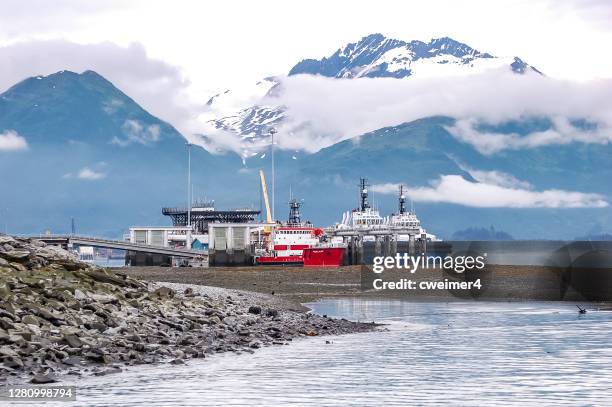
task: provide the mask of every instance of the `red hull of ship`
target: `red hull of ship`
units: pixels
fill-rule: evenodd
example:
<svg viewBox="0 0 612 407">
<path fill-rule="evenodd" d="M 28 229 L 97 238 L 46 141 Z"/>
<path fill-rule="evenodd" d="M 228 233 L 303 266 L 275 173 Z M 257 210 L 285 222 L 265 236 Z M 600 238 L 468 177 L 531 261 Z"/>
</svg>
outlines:
<svg viewBox="0 0 612 407">
<path fill-rule="evenodd" d="M 303 259 L 304 267 L 323 267 L 336 268 L 341 266 L 345 249 L 341 247 L 331 247 L 319 248 L 313 247 L 311 248 L 304 249 L 303 254 Z"/>
<path fill-rule="evenodd" d="M 341 266 L 345 249 L 341 247 L 335 247 L 331 248 L 307 248 L 303 250 L 303 256 L 261 256 L 256 258 L 255 265 L 292 265 L 308 267 L 315 267 L 336 268 Z"/>
<path fill-rule="evenodd" d="M 303 264 L 303 260 L 302 256 L 261 256 L 256 258 L 256 265 L 293 265 L 300 266 Z"/>
</svg>

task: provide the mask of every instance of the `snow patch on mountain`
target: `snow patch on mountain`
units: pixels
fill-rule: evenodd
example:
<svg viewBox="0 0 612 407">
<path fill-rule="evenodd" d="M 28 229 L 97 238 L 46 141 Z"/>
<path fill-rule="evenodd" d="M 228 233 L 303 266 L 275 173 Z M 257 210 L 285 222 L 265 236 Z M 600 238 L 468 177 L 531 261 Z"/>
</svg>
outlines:
<svg viewBox="0 0 612 407">
<path fill-rule="evenodd" d="M 211 134 L 201 136 L 212 149 L 219 144 L 214 140 L 223 137 L 231 137 L 239 139 L 225 144 L 232 145 L 238 143 L 241 147 L 240 155 L 244 158 L 250 156 L 264 148 L 267 142 L 267 134 L 270 128 L 280 124 L 285 116 L 285 112 L 282 106 L 270 105 L 265 104 L 266 96 L 274 95 L 276 89 L 280 86 L 280 81 L 276 78 L 270 77 L 236 90 L 226 90 L 211 97 L 207 102 L 208 110 L 198 118 L 208 125 Z"/>
</svg>

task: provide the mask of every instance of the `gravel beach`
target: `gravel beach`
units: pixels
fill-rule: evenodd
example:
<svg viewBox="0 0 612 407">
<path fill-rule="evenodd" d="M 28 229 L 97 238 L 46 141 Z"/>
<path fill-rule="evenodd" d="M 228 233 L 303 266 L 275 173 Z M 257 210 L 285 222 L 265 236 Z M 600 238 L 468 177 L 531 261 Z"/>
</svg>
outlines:
<svg viewBox="0 0 612 407">
<path fill-rule="evenodd" d="M 252 352 L 261 347 L 289 344 L 294 338 L 370 331 L 377 328 L 376 324 L 334 319 L 305 312 L 305 307 L 275 295 L 214 287 L 193 286 L 182 283 L 151 283 L 141 281 L 124 273 L 101 268 L 77 261 L 69 252 L 32 240 L 0 235 L 0 381 L 16 382 L 49 383 L 60 381 L 62 376 L 87 374 L 102 375 L 119 372 L 127 365 L 162 363 L 182 364 L 193 358 L 203 358 L 210 354 L 222 352 Z"/>
</svg>

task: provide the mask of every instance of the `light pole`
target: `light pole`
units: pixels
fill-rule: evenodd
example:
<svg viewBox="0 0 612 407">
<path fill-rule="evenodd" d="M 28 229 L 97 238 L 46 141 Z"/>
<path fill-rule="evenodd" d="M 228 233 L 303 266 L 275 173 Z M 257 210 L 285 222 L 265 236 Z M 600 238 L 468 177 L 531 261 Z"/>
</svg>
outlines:
<svg viewBox="0 0 612 407">
<path fill-rule="evenodd" d="M 188 158 L 187 184 L 187 225 L 188 229 L 186 239 L 186 248 L 191 248 L 191 216 L 190 218 L 191 210 L 191 148 L 192 144 L 189 142 L 187 142 Z"/>
<path fill-rule="evenodd" d="M 271 128 L 269 132 L 271 136 L 271 163 L 272 167 L 271 171 L 272 181 L 272 221 L 276 223 L 275 212 L 275 170 L 274 147 L 274 134 L 276 133 L 276 129 L 275 128 Z"/>
</svg>

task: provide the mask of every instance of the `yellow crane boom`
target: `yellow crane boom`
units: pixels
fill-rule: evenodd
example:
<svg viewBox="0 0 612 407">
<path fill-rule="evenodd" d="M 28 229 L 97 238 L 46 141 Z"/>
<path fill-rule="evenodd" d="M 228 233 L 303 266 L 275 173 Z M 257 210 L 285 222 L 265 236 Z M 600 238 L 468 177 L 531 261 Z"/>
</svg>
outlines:
<svg viewBox="0 0 612 407">
<path fill-rule="evenodd" d="M 259 171 L 263 196 L 266 209 L 266 223 L 271 224 L 272 220 L 269 202 L 266 183 L 264 172 L 261 168 Z"/>
</svg>

